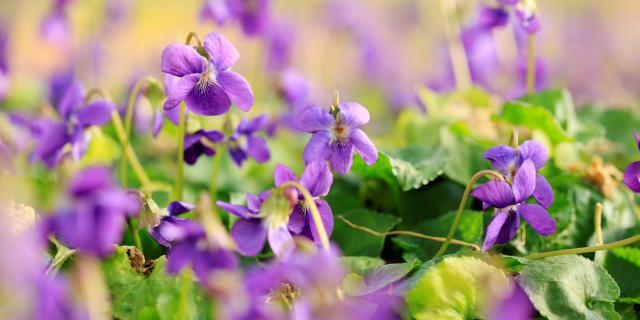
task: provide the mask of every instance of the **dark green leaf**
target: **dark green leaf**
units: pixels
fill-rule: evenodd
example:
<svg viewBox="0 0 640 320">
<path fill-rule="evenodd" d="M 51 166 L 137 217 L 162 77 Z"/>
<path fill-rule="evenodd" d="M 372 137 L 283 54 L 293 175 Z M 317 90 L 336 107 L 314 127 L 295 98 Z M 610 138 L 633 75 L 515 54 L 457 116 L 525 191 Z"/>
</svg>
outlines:
<svg viewBox="0 0 640 320">
<path fill-rule="evenodd" d="M 375 257 L 379 256 L 383 246 L 385 238 L 372 235 L 363 231 L 355 229 L 347 225 L 341 220 L 336 217 L 332 236 L 332 240 L 336 242 L 341 249 L 343 254 L 349 256 L 371 256 Z M 358 209 L 342 214 L 346 219 L 358 225 L 363 226 L 378 232 L 385 232 L 391 230 L 401 219 L 391 215 L 378 213 L 365 209 Z"/>
<path fill-rule="evenodd" d="M 515 125 L 519 125 L 527 127 L 531 129 L 539 130 L 546 134 L 553 144 L 565 141 L 571 141 L 572 139 L 554 118 L 552 113 L 542 106 L 533 105 L 519 101 L 509 101 L 504 104 L 502 112 L 494 117 L 495 119 Z"/>
</svg>

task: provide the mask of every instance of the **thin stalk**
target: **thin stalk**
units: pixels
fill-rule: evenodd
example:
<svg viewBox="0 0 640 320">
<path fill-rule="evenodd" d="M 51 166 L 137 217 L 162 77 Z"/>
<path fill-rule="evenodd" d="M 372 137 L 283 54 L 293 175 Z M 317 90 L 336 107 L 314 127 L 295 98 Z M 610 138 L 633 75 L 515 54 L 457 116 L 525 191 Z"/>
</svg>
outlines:
<svg viewBox="0 0 640 320">
<path fill-rule="evenodd" d="M 218 186 L 218 179 L 221 163 L 222 154 L 225 150 L 224 145 L 220 144 L 216 151 L 216 155 L 213 157 L 212 162 L 211 177 L 209 186 L 209 190 L 212 201 L 214 210 L 216 206 L 215 205 L 217 196 Z"/>
<path fill-rule="evenodd" d="M 141 252 L 143 252 L 142 242 L 138 233 L 138 231 L 134 226 L 131 218 L 127 218 L 127 224 L 130 231 L 133 237 L 135 247 Z"/>
<path fill-rule="evenodd" d="M 359 230 L 366 232 L 375 236 L 382 237 L 390 236 L 395 235 L 403 235 L 416 237 L 439 242 L 443 242 L 447 239 L 443 237 L 432 236 L 410 231 L 402 231 L 400 230 L 384 232 L 379 232 L 371 229 L 367 227 L 358 225 L 350 221 L 340 214 L 339 216 L 337 217 L 350 227 Z M 469 247 L 475 250 L 480 250 L 480 247 L 478 245 L 470 243 L 455 239 L 450 239 L 451 243 L 457 245 Z"/>
<path fill-rule="evenodd" d="M 176 318 L 180 320 L 187 319 L 188 301 L 189 292 L 191 288 L 191 269 L 188 267 L 184 269 L 181 284 L 179 305 L 177 312 L 177 316 Z"/>
<path fill-rule="evenodd" d="M 317 233 L 318 233 L 322 247 L 326 250 L 330 250 L 329 236 L 328 238 L 327 232 L 316 205 L 314 199 L 309 192 L 304 186 L 299 183 L 295 181 L 287 181 L 280 185 L 280 188 L 284 189 L 289 187 L 293 187 L 303 194 L 304 199 L 306 204 L 309 206 L 314 224 L 315 224 Z"/>
<path fill-rule="evenodd" d="M 527 67 L 526 82 L 526 86 L 527 94 L 533 94 L 535 91 L 535 35 L 531 33 L 528 37 L 528 46 Z"/>
<path fill-rule="evenodd" d="M 127 157 L 132 166 L 136 175 L 140 181 L 143 189 L 146 191 L 152 190 L 153 186 L 151 181 L 146 174 L 144 170 L 133 149 L 130 144 L 126 143 L 126 135 L 122 120 L 118 112 L 114 110 L 111 115 L 115 130 L 119 140 L 124 149 L 125 153 L 124 152 L 123 157 Z"/>
<path fill-rule="evenodd" d="M 575 254 L 579 254 L 595 252 L 624 246 L 640 241 L 640 235 L 637 235 L 621 240 L 613 242 L 606 244 L 593 246 L 559 250 L 546 252 L 536 253 L 524 257 L 530 259 L 540 259 L 548 257 L 564 255 Z"/>
<path fill-rule="evenodd" d="M 464 46 L 460 38 L 460 29 L 456 21 L 452 21 L 451 16 L 456 11 L 457 1 L 449 0 L 440 0 L 440 5 L 442 13 L 444 29 L 449 53 L 453 69 L 456 85 L 458 89 L 465 89 L 470 87 L 472 83 L 468 62 Z"/>
<path fill-rule="evenodd" d="M 466 187 L 464 192 L 457 212 L 446 239 L 438 251 L 433 258 L 436 258 L 442 255 L 446 250 L 454 235 L 460 221 L 461 217 L 463 211 L 470 193 L 473 187 L 477 181 L 481 178 L 485 176 L 490 176 L 495 178 L 499 180 L 504 180 L 501 174 L 495 171 L 491 170 L 481 170 L 474 175 L 470 180 Z"/>
<path fill-rule="evenodd" d="M 183 101 L 180 105 L 179 128 L 178 137 L 177 174 L 173 198 L 177 201 L 181 200 L 183 195 L 183 183 L 184 175 L 183 171 L 184 165 L 184 150 L 185 128 L 185 124 L 186 118 L 184 113 L 185 111 L 185 102 Z"/>
<path fill-rule="evenodd" d="M 602 212 L 603 208 L 602 204 L 598 202 L 595 207 L 594 220 L 596 237 L 596 241 L 597 245 L 603 245 L 604 243 L 601 225 L 602 217 Z"/>
</svg>

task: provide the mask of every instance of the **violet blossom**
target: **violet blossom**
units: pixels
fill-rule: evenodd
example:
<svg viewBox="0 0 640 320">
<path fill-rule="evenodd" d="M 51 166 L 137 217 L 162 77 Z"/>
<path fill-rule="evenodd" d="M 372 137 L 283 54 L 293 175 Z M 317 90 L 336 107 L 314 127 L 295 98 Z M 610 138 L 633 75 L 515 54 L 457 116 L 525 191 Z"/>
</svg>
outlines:
<svg viewBox="0 0 640 320">
<path fill-rule="evenodd" d="M 328 160 L 333 170 L 340 173 L 347 173 L 352 167 L 354 148 L 369 166 L 377 161 L 378 155 L 377 149 L 373 143 L 360 127 L 368 123 L 370 119 L 370 114 L 366 108 L 355 102 L 342 102 L 335 108 L 333 113 L 317 107 L 310 107 L 300 112 L 296 117 L 296 127 L 302 131 L 312 133 L 312 136 L 304 150 L 304 160 L 306 165 L 315 160 Z"/>
<path fill-rule="evenodd" d="M 8 32 L 4 24 L 0 24 L 0 101 L 3 101 L 7 96 L 9 89 L 9 78 L 8 43 Z"/>
<path fill-rule="evenodd" d="M 213 156 L 217 153 L 211 145 L 220 142 L 224 139 L 224 135 L 218 131 L 214 130 L 209 131 L 199 130 L 185 136 L 184 149 L 184 161 L 188 164 L 193 165 L 201 155 Z"/>
<path fill-rule="evenodd" d="M 630 163 L 624 170 L 623 180 L 629 189 L 636 193 L 640 193 L 640 161 Z M 640 151 L 640 138 L 637 131 L 634 128 L 634 137 L 638 148 Z"/>
<path fill-rule="evenodd" d="M 245 112 L 249 110 L 253 104 L 254 97 L 249 84 L 241 75 L 229 70 L 239 58 L 239 54 L 235 47 L 222 35 L 216 32 L 205 35 L 203 56 L 194 47 L 175 43 L 168 46 L 162 51 L 161 68 L 167 77 L 178 77 L 173 81 L 166 81 L 171 85 L 166 88 L 167 94 L 167 99 L 164 104 L 165 110 L 170 110 L 177 107 L 183 100 L 189 110 L 197 114 L 207 116 L 225 114 L 230 108 L 232 102 Z"/>
<path fill-rule="evenodd" d="M 491 181 L 477 187 L 472 191 L 471 195 L 482 201 L 486 206 L 496 208 L 496 213 L 488 226 L 483 246 L 483 252 L 489 249 L 495 244 L 505 244 L 515 237 L 520 225 L 520 217 L 522 216 L 536 232 L 544 236 L 548 236 L 554 234 L 556 230 L 556 224 L 549 214 L 544 206 L 537 204 L 531 204 L 527 203 L 528 198 L 532 196 L 536 187 L 536 168 L 532 159 L 527 158 L 520 166 L 511 182 L 499 181 Z"/>
<path fill-rule="evenodd" d="M 70 39 L 70 30 L 68 18 L 68 7 L 73 0 L 53 0 L 53 2 L 50 10 L 43 20 L 40 26 L 40 33 L 44 40 L 56 44 L 66 44 Z"/>
<path fill-rule="evenodd" d="M 256 133 L 263 132 L 269 129 L 269 118 L 267 114 L 263 114 L 250 120 L 245 118 L 242 119 L 234 131 L 226 140 L 226 142 L 230 156 L 236 165 L 241 166 L 244 161 L 250 157 L 260 163 L 264 163 L 270 159 L 270 154 L 266 140 Z"/>
<path fill-rule="evenodd" d="M 254 36 L 261 35 L 269 25 L 270 19 L 270 0 L 205 0 L 200 12 L 200 18 L 204 20 L 212 20 L 217 24 L 221 26 L 232 21 L 238 21 L 240 24 L 244 33 L 249 36 Z"/>
</svg>

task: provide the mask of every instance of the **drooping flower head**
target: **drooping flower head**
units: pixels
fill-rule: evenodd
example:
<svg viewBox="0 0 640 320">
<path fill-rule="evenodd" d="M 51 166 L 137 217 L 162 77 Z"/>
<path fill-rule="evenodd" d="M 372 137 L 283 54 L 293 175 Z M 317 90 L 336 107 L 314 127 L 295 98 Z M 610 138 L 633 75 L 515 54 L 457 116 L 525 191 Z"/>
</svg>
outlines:
<svg viewBox="0 0 640 320">
<path fill-rule="evenodd" d="M 624 182 L 632 191 L 636 193 L 640 193 L 640 161 L 636 161 L 629 164 L 625 169 L 623 178 Z M 638 148 L 640 151 L 640 138 L 637 131 L 634 129 L 634 137 Z"/>
<path fill-rule="evenodd" d="M 269 118 L 267 114 L 263 114 L 250 120 L 246 118 L 242 119 L 232 134 L 226 140 L 228 150 L 233 161 L 240 167 L 247 158 L 251 157 L 259 163 L 264 163 L 270 159 L 270 154 L 266 140 L 257 133 L 263 132 L 269 129 Z"/>
<path fill-rule="evenodd" d="M 229 110 L 232 102 L 245 112 L 249 110 L 253 104 L 254 97 L 249 84 L 241 75 L 229 70 L 239 58 L 239 54 L 235 47 L 222 35 L 214 32 L 206 34 L 202 54 L 192 46 L 173 43 L 164 49 L 162 55 L 161 68 L 168 78 L 179 78 L 166 81 L 167 100 L 164 105 L 165 110 L 170 110 L 177 107 L 183 100 L 186 104 L 189 110 L 197 114 L 207 116 L 224 114 Z"/>
<path fill-rule="evenodd" d="M 296 117 L 296 125 L 299 130 L 313 134 L 304 151 L 304 160 L 306 165 L 315 160 L 327 160 L 334 171 L 341 173 L 347 173 L 352 167 L 354 148 L 369 166 L 377 161 L 378 153 L 375 146 L 360 127 L 368 123 L 370 119 L 370 114 L 366 108 L 355 102 L 334 103 L 331 112 L 317 107 L 310 107 L 300 112 Z"/>
<path fill-rule="evenodd" d="M 491 181 L 475 188 L 471 194 L 476 198 L 482 201 L 486 206 L 496 208 L 496 213 L 488 226 L 482 250 L 487 250 L 495 244 L 505 244 L 515 237 L 520 225 L 520 217 L 522 216 L 536 232 L 544 236 L 554 235 L 556 228 L 555 221 L 551 218 L 544 205 L 527 203 L 527 201 L 535 192 L 537 179 L 536 174 L 536 168 L 532 159 L 526 159 L 520 166 L 512 181 Z"/>
<path fill-rule="evenodd" d="M 121 240 L 125 217 L 139 213 L 140 209 L 139 200 L 117 186 L 112 179 L 110 170 L 104 167 L 91 167 L 79 173 L 71 182 L 68 189 L 68 194 L 71 200 L 71 205 L 63 208 L 56 214 L 49 217 L 45 224 L 45 232 L 54 233 L 59 240 L 68 247 L 75 248 L 86 254 L 102 257 L 109 255 Z"/>
</svg>

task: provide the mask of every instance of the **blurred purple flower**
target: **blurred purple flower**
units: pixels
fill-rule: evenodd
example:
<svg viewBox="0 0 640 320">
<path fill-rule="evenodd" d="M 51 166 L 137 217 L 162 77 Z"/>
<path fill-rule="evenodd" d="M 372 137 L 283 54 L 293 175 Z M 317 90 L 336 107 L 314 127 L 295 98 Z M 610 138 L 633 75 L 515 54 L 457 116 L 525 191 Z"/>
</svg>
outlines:
<svg viewBox="0 0 640 320">
<path fill-rule="evenodd" d="M 482 5 L 479 10 L 476 25 L 481 27 L 488 28 L 500 27 L 504 26 L 508 23 L 509 17 L 509 12 L 505 8 L 501 7 L 493 7 Z"/>
<path fill-rule="evenodd" d="M 2 23 L 0 23 L 0 101 L 3 101 L 6 97 L 8 93 L 9 87 L 9 78 L 8 43 L 8 32 L 5 25 Z"/>
<path fill-rule="evenodd" d="M 535 314 L 535 309 L 524 290 L 514 281 L 512 283 L 513 291 L 496 304 L 490 313 L 489 318 L 491 320 L 526 320 L 533 319 L 533 315 Z"/>
<path fill-rule="evenodd" d="M 287 103 L 289 107 L 295 111 L 296 109 L 301 108 L 309 107 L 309 101 L 310 86 L 306 79 L 300 74 L 291 70 L 286 70 L 280 74 L 277 91 L 279 96 Z"/>
<path fill-rule="evenodd" d="M 269 118 L 267 114 L 263 114 L 250 120 L 243 118 L 238 125 L 235 131 L 228 137 L 226 141 L 229 153 L 234 162 L 239 166 L 249 157 L 253 158 L 259 163 L 264 163 L 270 159 L 270 154 L 266 140 L 262 137 L 255 134 L 259 132 L 267 130 L 269 127 Z"/>
<path fill-rule="evenodd" d="M 47 14 L 42 21 L 40 27 L 40 33 L 43 39 L 48 42 L 59 45 L 63 45 L 70 41 L 71 33 L 69 25 L 67 9 L 69 5 L 73 0 L 53 0 L 52 6 Z"/>
<path fill-rule="evenodd" d="M 548 157 L 548 153 L 545 147 L 539 142 L 535 140 L 526 140 L 517 149 L 504 145 L 493 147 L 487 150 L 483 155 L 484 158 L 490 161 L 492 166 L 503 174 L 508 181 L 512 181 L 523 164 L 527 160 L 531 160 L 534 166 L 535 170 L 539 170 L 546 164 Z M 536 174 L 535 179 L 535 189 L 532 196 L 541 205 L 546 208 L 550 207 L 554 200 L 553 190 L 545 178 L 541 174 Z"/>
<path fill-rule="evenodd" d="M 366 108 L 355 102 L 345 102 L 339 104 L 338 109 L 334 115 L 327 111 L 317 107 L 310 107 L 300 112 L 296 117 L 297 129 L 313 134 L 304 151 L 305 165 L 315 160 L 328 160 L 333 170 L 340 173 L 347 173 L 352 166 L 354 149 L 358 152 L 365 162 L 370 165 L 377 161 L 378 153 L 375 146 L 360 127 L 368 123 L 370 119 L 370 114 Z"/>
<path fill-rule="evenodd" d="M 536 14 L 529 10 L 516 7 L 515 11 L 515 15 L 519 23 L 519 26 L 529 34 L 535 34 L 541 29 L 541 25 L 539 20 Z"/>
<path fill-rule="evenodd" d="M 487 251 L 495 244 L 505 244 L 515 237 L 520 225 L 520 215 L 524 218 L 536 232 L 544 236 L 548 236 L 554 234 L 556 230 L 556 223 L 550 216 L 545 207 L 537 204 L 526 204 L 527 199 L 532 196 L 536 187 L 536 168 L 532 159 L 526 159 L 519 168 L 511 184 L 503 181 L 490 181 L 475 188 L 471 194 L 486 205 L 497 209 L 495 214 L 488 227 L 483 245 L 483 251 Z"/>
<path fill-rule="evenodd" d="M 312 196 L 320 214 L 323 224 L 328 236 L 330 237 L 334 224 L 333 215 L 330 207 L 328 203 L 320 198 L 328 193 L 333 182 L 333 176 L 325 161 L 319 160 L 308 163 L 299 180 L 293 171 L 284 165 L 280 164 L 276 164 L 274 176 L 276 186 L 280 186 L 287 181 L 294 181 L 298 182 L 308 190 Z M 289 230 L 296 234 L 302 235 L 313 241 L 317 244 L 320 244 L 320 238 L 317 232 L 317 228 L 311 216 L 309 205 L 305 200 L 302 194 L 298 194 L 291 212 L 288 226 Z"/>
<path fill-rule="evenodd" d="M 290 65 L 293 45 L 295 39 L 294 34 L 295 27 L 285 22 L 279 22 L 277 23 L 271 23 L 266 32 L 264 39 L 266 43 L 267 52 L 266 61 L 266 66 L 269 71 L 276 72 L 284 70 Z"/>
<path fill-rule="evenodd" d="M 172 43 L 163 50 L 161 64 L 161 68 L 167 77 L 175 77 L 179 78 L 172 81 L 166 81 L 167 99 L 164 104 L 165 110 L 170 110 L 176 107 L 184 100 L 188 108 L 193 112 L 200 115 L 218 115 L 223 114 L 229 110 L 232 102 L 245 112 L 249 110 L 253 104 L 254 97 L 249 84 L 245 78 L 238 74 L 229 70 L 239 58 L 239 53 L 231 43 L 219 33 L 210 33 L 205 36 L 204 49 L 208 57 L 201 56 L 192 46 Z"/>
<path fill-rule="evenodd" d="M 214 21 L 217 25 L 221 26 L 225 24 L 231 17 L 231 13 L 227 5 L 226 0 L 205 0 L 201 8 L 200 13 L 200 19 L 205 21 L 210 20 Z"/>
<path fill-rule="evenodd" d="M 209 131 L 199 130 L 191 134 L 189 134 L 185 137 L 184 148 L 184 161 L 191 165 L 195 164 L 199 157 L 204 154 L 210 157 L 215 155 L 216 152 L 214 148 L 209 144 L 220 142 L 224 139 L 224 135 L 218 131 L 214 130 Z M 206 140 L 210 143 L 202 142 Z"/>
<path fill-rule="evenodd" d="M 149 232 L 153 239 L 161 245 L 167 247 L 171 247 L 171 241 L 174 240 L 176 232 L 185 232 L 195 226 L 190 220 L 183 218 L 179 218 L 178 216 L 193 210 L 195 206 L 192 204 L 186 202 L 176 201 L 172 201 L 168 207 L 161 211 L 161 213 L 153 212 L 161 217 L 158 224 L 149 228 Z"/>
<path fill-rule="evenodd" d="M 206 0 L 203 5 L 200 12 L 200 18 L 204 20 L 212 20 L 217 24 L 221 26 L 230 21 L 239 21 L 244 33 L 249 36 L 255 36 L 260 35 L 265 31 L 269 24 L 270 20 L 269 5 L 270 7 L 270 0 Z"/>
<path fill-rule="evenodd" d="M 624 182 L 627 186 L 631 190 L 636 193 L 640 193 L 640 161 L 636 161 L 629 164 L 626 168 L 624 172 L 624 179 L 623 177 Z M 634 137 L 638 148 L 640 151 L 640 138 L 637 131 L 634 128 Z"/>
<path fill-rule="evenodd" d="M 69 247 L 77 249 L 87 254 L 102 257 L 110 255 L 121 240 L 125 217 L 140 213 L 140 204 L 139 200 L 117 186 L 112 179 L 110 170 L 105 167 L 91 167 L 80 172 L 69 184 L 68 193 L 72 201 L 72 206 L 61 209 L 57 214 L 48 217 L 44 226 L 44 233 L 54 233 L 59 240 Z"/>
</svg>

